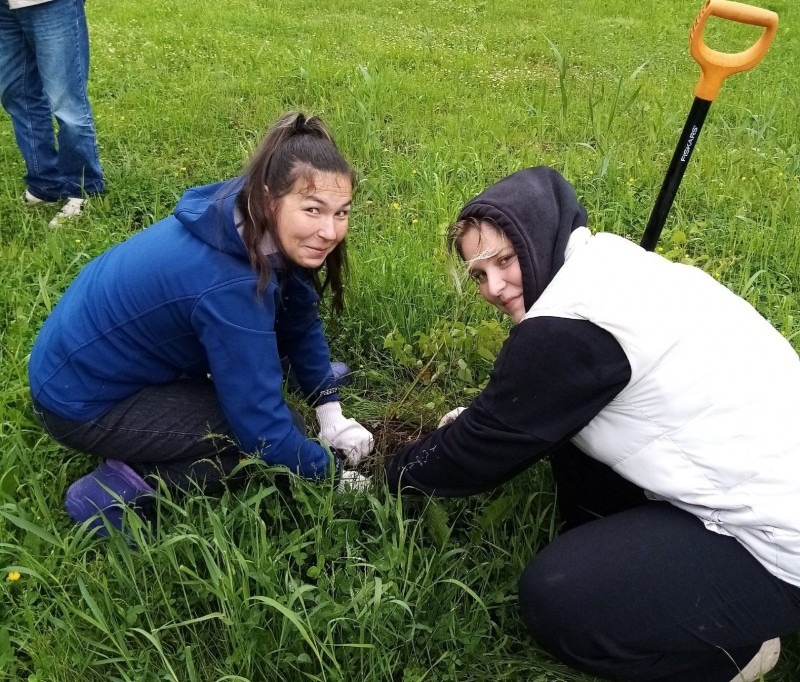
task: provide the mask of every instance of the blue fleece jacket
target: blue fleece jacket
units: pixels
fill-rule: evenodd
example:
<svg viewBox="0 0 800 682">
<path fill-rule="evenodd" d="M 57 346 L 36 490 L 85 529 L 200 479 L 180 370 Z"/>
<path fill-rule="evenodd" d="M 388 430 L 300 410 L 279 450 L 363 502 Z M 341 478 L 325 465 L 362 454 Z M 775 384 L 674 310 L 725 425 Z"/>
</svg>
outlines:
<svg viewBox="0 0 800 682">
<path fill-rule="evenodd" d="M 147 386 L 172 382 L 180 377 L 211 374 L 222 410 L 243 452 L 260 454 L 267 462 L 285 465 L 304 476 L 325 476 L 331 461 L 325 448 L 303 436 L 294 425 L 283 396 L 279 348 L 288 355 L 304 393 L 316 405 L 338 399 L 318 310 L 318 298 L 307 270 L 273 267 L 271 280 L 262 294 L 256 292 L 257 277 L 250 265 L 234 219 L 235 200 L 243 184 L 237 180 L 189 189 L 171 215 L 92 260 L 71 284 L 46 321 L 35 342 L 28 367 L 32 396 L 45 408 L 66 419 L 83 422 L 102 416 L 117 403 Z"/>
</svg>

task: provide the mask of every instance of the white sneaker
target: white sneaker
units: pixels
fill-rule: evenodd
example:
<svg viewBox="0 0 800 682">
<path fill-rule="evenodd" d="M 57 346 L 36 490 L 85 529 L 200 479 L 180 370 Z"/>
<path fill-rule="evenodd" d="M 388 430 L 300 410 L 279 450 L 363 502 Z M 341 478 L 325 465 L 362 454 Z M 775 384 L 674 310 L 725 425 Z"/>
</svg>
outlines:
<svg viewBox="0 0 800 682">
<path fill-rule="evenodd" d="M 65 222 L 77 218 L 81 215 L 88 200 L 83 198 L 70 198 L 64 205 L 50 222 L 48 227 L 55 228 L 59 227 Z"/>
<path fill-rule="evenodd" d="M 780 652 L 780 638 L 765 641 L 755 656 L 740 672 L 731 682 L 755 682 L 762 679 L 763 676 L 774 668 L 779 658 Z"/>
<path fill-rule="evenodd" d="M 50 200 L 42 199 L 34 195 L 28 190 L 26 189 L 22 197 L 23 203 L 27 206 L 36 206 L 38 205 L 54 203 L 54 201 Z"/>
</svg>

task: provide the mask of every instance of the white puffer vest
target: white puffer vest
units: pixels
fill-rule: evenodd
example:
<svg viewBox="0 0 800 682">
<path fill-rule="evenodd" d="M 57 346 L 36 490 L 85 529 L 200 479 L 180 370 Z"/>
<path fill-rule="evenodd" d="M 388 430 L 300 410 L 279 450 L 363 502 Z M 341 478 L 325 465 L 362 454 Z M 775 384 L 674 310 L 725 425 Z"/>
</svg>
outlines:
<svg viewBox="0 0 800 682">
<path fill-rule="evenodd" d="M 593 235 L 584 227 L 572 233 L 566 252 L 566 263 L 525 317 L 550 316 L 588 320 L 611 333 L 621 345 L 631 365 L 632 377 L 627 387 L 572 440 L 579 448 L 646 490 L 651 497 L 665 500 L 699 517 L 710 530 L 737 538 L 774 576 L 800 587 L 800 359 L 789 343 L 747 303 L 698 269 L 670 262 L 612 234 Z"/>
</svg>

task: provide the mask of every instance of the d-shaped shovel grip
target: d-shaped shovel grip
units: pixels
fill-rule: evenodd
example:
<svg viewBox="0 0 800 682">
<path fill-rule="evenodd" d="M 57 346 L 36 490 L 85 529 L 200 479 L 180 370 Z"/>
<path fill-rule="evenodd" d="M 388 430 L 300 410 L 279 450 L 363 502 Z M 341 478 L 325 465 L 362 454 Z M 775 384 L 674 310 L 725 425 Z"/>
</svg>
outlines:
<svg viewBox="0 0 800 682">
<path fill-rule="evenodd" d="M 702 74 L 695 90 L 695 96 L 704 100 L 713 101 L 716 97 L 724 79 L 733 74 L 751 69 L 759 63 L 768 50 L 776 33 L 778 22 L 778 16 L 775 12 L 728 0 L 708 0 L 695 21 L 690 33 L 691 54 L 701 67 Z M 746 50 L 738 53 L 724 53 L 709 48 L 703 41 L 703 33 L 707 19 L 711 16 L 715 16 L 720 18 L 751 25 L 764 27 L 764 31 L 756 43 Z"/>
</svg>

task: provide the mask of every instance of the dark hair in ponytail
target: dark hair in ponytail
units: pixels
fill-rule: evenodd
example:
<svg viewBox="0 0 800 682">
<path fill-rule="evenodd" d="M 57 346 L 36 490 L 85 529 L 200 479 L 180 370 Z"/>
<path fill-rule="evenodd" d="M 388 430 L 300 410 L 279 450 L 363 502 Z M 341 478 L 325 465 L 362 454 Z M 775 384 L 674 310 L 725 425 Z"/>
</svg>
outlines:
<svg viewBox="0 0 800 682">
<path fill-rule="evenodd" d="M 276 212 L 280 199 L 288 194 L 298 179 L 304 179 L 312 189 L 315 173 L 331 173 L 347 177 L 355 188 L 355 173 L 339 150 L 325 124 L 317 116 L 308 117 L 298 112 L 290 112 L 280 117 L 273 125 L 245 168 L 243 175 L 243 187 L 237 199 L 237 205 L 244 219 L 242 238 L 251 264 L 258 275 L 258 290 L 262 292 L 269 282 L 271 270 L 267 257 L 259 249 L 265 235 L 269 233 L 281 254 L 285 255 L 276 234 Z M 346 240 L 342 240 L 324 260 L 325 276 L 321 282 L 319 273 L 323 265 L 313 271 L 313 279 L 316 290 L 321 295 L 329 285 L 332 292 L 332 311 L 338 314 L 343 310 L 344 277 L 347 270 Z"/>
</svg>

